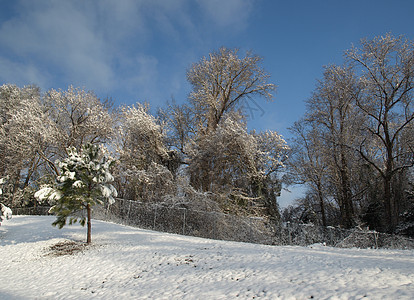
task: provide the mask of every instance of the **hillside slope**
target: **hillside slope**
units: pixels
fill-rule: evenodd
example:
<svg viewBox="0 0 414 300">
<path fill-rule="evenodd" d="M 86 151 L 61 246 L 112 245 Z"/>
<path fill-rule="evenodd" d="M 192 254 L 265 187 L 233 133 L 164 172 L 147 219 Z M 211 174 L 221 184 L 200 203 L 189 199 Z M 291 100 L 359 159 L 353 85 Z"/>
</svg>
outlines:
<svg viewBox="0 0 414 300">
<path fill-rule="evenodd" d="M 281 247 L 219 241 L 154 232 L 95 220 L 92 226 L 92 246 L 84 247 L 85 229 L 78 225 L 68 226 L 60 230 L 51 226 L 54 216 L 15 216 L 0 226 L 0 299 L 202 299 L 252 299 L 256 298 L 271 299 L 412 299 L 414 292 L 414 251 L 339 249 L 317 245 L 310 247 Z M 69 250 L 60 248 L 61 245 L 72 246 Z"/>
</svg>

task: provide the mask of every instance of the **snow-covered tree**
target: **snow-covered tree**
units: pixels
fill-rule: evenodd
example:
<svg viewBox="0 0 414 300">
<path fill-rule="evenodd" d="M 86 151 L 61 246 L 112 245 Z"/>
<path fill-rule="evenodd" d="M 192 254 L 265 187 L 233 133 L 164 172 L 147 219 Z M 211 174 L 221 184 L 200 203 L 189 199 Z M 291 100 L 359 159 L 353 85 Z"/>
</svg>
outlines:
<svg viewBox="0 0 414 300">
<path fill-rule="evenodd" d="M 158 114 L 163 119 L 168 132 L 167 138 L 167 142 L 170 146 L 174 147 L 179 151 L 181 155 L 186 155 L 185 148 L 188 143 L 192 137 L 195 133 L 193 121 L 193 113 L 190 107 L 186 104 L 179 105 L 174 102 L 169 103 L 165 109 L 159 109 Z"/>
<path fill-rule="evenodd" d="M 288 171 L 285 177 L 286 181 L 291 184 L 304 184 L 308 187 L 307 195 L 305 199 L 309 200 L 309 195 L 314 195 L 318 200 L 318 207 L 317 214 L 323 226 L 327 226 L 326 205 L 328 197 L 329 163 L 330 159 L 326 159 L 326 146 L 320 138 L 318 126 L 306 120 L 302 119 L 294 123 L 290 130 L 294 137 L 291 144 L 292 152 L 288 162 Z M 297 201 L 298 206 L 306 203 L 301 201 Z"/>
<path fill-rule="evenodd" d="M 274 84 L 267 82 L 270 76 L 261 66 L 262 58 L 249 52 L 243 57 L 239 57 L 239 52 L 236 48 L 232 50 L 222 47 L 217 51 L 210 53 L 208 57 L 204 57 L 197 63 L 193 64 L 187 73 L 187 78 L 192 87 L 192 91 L 190 95 L 190 99 L 191 108 L 194 113 L 194 121 L 199 131 L 206 132 L 214 131 L 226 114 L 239 108 L 243 100 L 247 98 L 261 96 L 268 100 L 272 99 L 272 93 L 275 88 Z"/>
<path fill-rule="evenodd" d="M 2 123 L 0 126 L 0 176 L 8 176 L 8 183 L 12 187 L 7 189 L 8 193 L 8 204 L 17 204 L 22 193 L 29 185 L 34 177 L 38 177 L 39 168 L 43 165 L 47 157 L 46 153 L 56 137 L 52 124 L 45 113 L 45 108 L 42 103 L 40 91 L 37 87 L 30 86 L 22 88 L 10 85 L 5 85 L 0 88 L 0 92 L 2 107 Z"/>
<path fill-rule="evenodd" d="M 193 187 L 201 191 L 215 193 L 222 196 L 222 209 L 228 212 L 236 213 L 241 209 L 250 214 L 259 208 L 267 210 L 267 214 L 277 219 L 279 214 L 277 207 L 276 197 L 280 191 L 280 182 L 276 175 L 277 170 L 282 167 L 287 147 L 286 143 L 281 136 L 271 131 L 260 133 L 248 133 L 246 126 L 241 120 L 239 114 L 231 114 L 222 120 L 215 131 L 201 136 L 190 145 L 187 151 L 189 155 L 187 171 L 190 177 L 190 182 Z"/>
<path fill-rule="evenodd" d="M 303 120 L 295 124 L 293 129 L 297 138 L 294 144 L 293 158 L 290 162 L 291 169 L 311 187 L 309 196 L 319 198 L 321 206 L 328 199 L 334 199 L 340 211 L 340 224 L 346 227 L 351 227 L 361 221 L 378 230 L 395 231 L 399 222 L 399 216 L 412 206 L 406 191 L 410 181 L 407 174 L 414 164 L 414 130 L 414 44 L 403 37 L 397 37 L 388 34 L 372 39 L 362 39 L 359 47 L 355 46 L 345 52 L 346 62 L 343 66 L 331 66 L 326 68 L 322 79 L 318 82 L 314 93 L 308 101 L 307 112 Z"/>
<path fill-rule="evenodd" d="M 50 212 L 56 214 L 57 218 L 53 225 L 61 228 L 66 225 L 68 217 L 70 225 L 80 219 L 80 223 L 83 227 L 87 222 L 87 243 L 91 243 L 91 213 L 93 205 L 103 204 L 105 200 L 111 204 L 117 195 L 117 191 L 111 184 L 113 177 L 110 172 L 110 168 L 113 163 L 112 159 L 106 155 L 105 149 L 101 146 L 86 144 L 79 151 L 72 147 L 67 149 L 68 157 L 61 161 L 57 161 L 59 172 L 54 185 L 50 186 L 45 186 L 35 193 L 35 197 L 40 201 L 48 200 L 52 205 Z M 79 213 L 86 209 L 87 216 L 79 216 Z"/>
<path fill-rule="evenodd" d="M 280 137 L 276 134 L 268 132 L 259 134 L 247 132 L 243 107 L 243 101 L 256 97 L 272 100 L 275 85 L 269 82 L 270 75 L 261 66 L 262 58 L 249 52 L 242 57 L 239 50 L 222 47 L 218 51 L 214 51 L 191 66 L 187 73 L 187 79 L 192 87 L 188 106 L 177 107 L 172 111 L 176 114 L 172 123 L 175 135 L 180 142 L 178 146 L 187 157 L 187 173 L 190 177 L 190 184 L 199 191 L 218 193 L 225 202 L 229 202 L 233 206 L 230 210 L 239 208 L 233 204 L 238 203 L 242 206 L 258 206 L 259 200 L 268 199 L 268 196 L 273 195 L 270 203 L 277 207 L 275 190 L 280 190 L 280 182 L 277 183 L 275 174 L 281 160 L 281 149 L 273 137 Z M 270 148 L 274 146 L 274 153 Z M 186 146 L 182 147 L 184 141 Z"/>
<path fill-rule="evenodd" d="M 322 79 L 318 81 L 317 86 L 312 96 L 307 102 L 308 109 L 305 121 L 310 129 L 305 136 L 299 137 L 303 133 L 295 132 L 298 136 L 297 142 L 301 140 L 302 145 L 306 150 L 308 157 L 310 152 L 314 159 L 318 158 L 320 160 L 312 162 L 315 172 L 319 166 L 324 165 L 326 170 L 320 178 L 325 178 L 325 187 L 318 187 L 314 178 L 307 182 L 312 184 L 314 190 L 313 194 L 321 195 L 323 189 L 330 189 L 329 196 L 336 200 L 341 216 L 340 224 L 348 228 L 353 227 L 356 223 L 355 201 L 354 196 L 358 191 L 353 184 L 354 167 L 357 161 L 354 149 L 356 141 L 359 137 L 357 133 L 363 122 L 363 118 L 354 104 L 358 100 L 360 88 L 356 77 L 352 69 L 348 66 L 333 66 L 326 67 Z M 305 146 L 303 137 L 308 139 Z M 322 205 L 322 195 L 320 199 Z"/>
<path fill-rule="evenodd" d="M 0 105 L 0 124 L 2 125 L 6 123 L 10 119 L 13 114 L 13 110 L 20 105 L 21 99 L 21 93 L 20 88 L 15 85 L 9 84 L 5 84 L 0 87 L 0 100 L 1 98 Z"/>
<path fill-rule="evenodd" d="M 279 208 L 277 202 L 277 196 L 279 196 L 282 188 L 282 182 L 280 178 L 280 171 L 284 170 L 290 148 L 282 136 L 276 132 L 271 130 L 257 133 L 254 130 L 251 134 L 255 137 L 258 151 L 255 155 L 256 168 L 257 172 L 252 176 L 251 189 L 252 196 L 259 197 L 266 211 L 266 215 L 275 221 L 279 221 L 280 217 Z"/>
<path fill-rule="evenodd" d="M 249 175 L 255 172 L 255 160 L 254 154 L 257 153 L 257 145 L 253 136 L 248 133 L 245 125 L 231 117 L 224 119 L 214 132 L 205 135 L 196 140 L 188 147 L 189 159 L 188 173 L 190 174 L 190 182 L 194 187 L 203 191 L 211 191 L 233 189 L 247 184 L 240 182 L 247 180 Z"/>
<path fill-rule="evenodd" d="M 133 200 L 150 201 L 160 201 L 163 195 L 172 192 L 172 183 L 174 168 L 171 164 L 175 158 L 175 152 L 167 149 L 165 141 L 166 136 L 163 124 L 156 118 L 150 114 L 147 106 L 139 103 L 133 106 L 121 108 L 122 114 L 120 118 L 120 125 L 115 147 L 116 151 L 119 156 L 119 163 L 117 166 L 115 176 L 117 189 L 123 197 Z"/>
<path fill-rule="evenodd" d="M 165 132 L 164 132 L 161 124 L 159 124 L 157 119 L 148 112 L 149 108 L 143 104 L 137 103 L 138 104 L 122 108 L 122 114 L 120 130 L 120 145 L 118 145 L 121 161 L 137 167 L 141 169 L 146 169 L 153 161 L 158 162 L 168 159 L 167 149 L 164 142 L 165 138 Z"/>
<path fill-rule="evenodd" d="M 361 156 L 381 177 L 383 185 L 382 202 L 385 209 L 385 219 L 389 230 L 394 230 L 398 222 L 401 195 L 396 195 L 393 181 L 403 172 L 414 165 L 413 153 L 414 143 L 412 136 L 412 128 L 414 121 L 414 44 L 403 37 L 397 37 L 387 34 L 370 40 L 362 39 L 360 48 L 354 47 L 346 52 L 347 59 L 354 65 L 357 75 L 359 76 L 362 90 L 361 95 L 356 102 L 357 107 L 365 116 L 367 121 L 364 125 L 365 136 L 360 140 L 359 151 Z"/>
<path fill-rule="evenodd" d="M 81 144 L 88 143 L 102 143 L 108 141 L 113 131 L 113 121 L 109 110 L 110 106 L 100 101 L 93 93 L 71 87 L 66 91 L 49 90 L 44 96 L 38 87 L 28 86 L 22 88 L 12 85 L 2 85 L 0 89 L 0 113 L 1 117 L 0 132 L 0 177 L 8 176 L 8 183 L 13 187 L 8 190 L 8 204 L 22 204 L 22 198 L 31 193 L 26 192 L 38 188 L 39 181 L 45 181 L 47 177 L 58 174 L 58 169 L 54 162 L 58 158 L 66 157 L 66 148 L 73 145 L 79 149 Z"/>
<path fill-rule="evenodd" d="M 276 172 L 280 169 L 285 167 L 285 163 L 288 157 L 289 146 L 287 144 L 283 136 L 274 131 L 270 130 L 265 131 L 256 133 L 254 130 L 252 133 L 256 139 L 258 146 L 259 154 L 258 158 L 260 171 L 266 176 Z"/>
<path fill-rule="evenodd" d="M 56 133 L 54 144 L 54 152 L 49 155 L 54 155 L 54 159 L 50 158 L 51 160 L 62 158 L 66 156 L 66 149 L 70 147 L 74 147 L 79 150 L 83 145 L 88 143 L 95 144 L 107 143 L 112 138 L 114 131 L 114 119 L 111 113 L 111 104 L 108 100 L 101 101 L 93 92 L 80 88 L 76 88 L 71 86 L 66 90 L 57 90 L 51 89 L 44 95 L 43 100 L 45 107 L 47 107 L 47 116 L 53 122 Z"/>
</svg>

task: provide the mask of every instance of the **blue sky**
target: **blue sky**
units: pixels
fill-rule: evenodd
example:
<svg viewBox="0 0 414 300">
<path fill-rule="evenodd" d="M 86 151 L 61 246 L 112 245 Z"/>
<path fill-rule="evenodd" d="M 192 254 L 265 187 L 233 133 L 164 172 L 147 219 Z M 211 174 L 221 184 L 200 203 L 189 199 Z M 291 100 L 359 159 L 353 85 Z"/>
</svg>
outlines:
<svg viewBox="0 0 414 300">
<path fill-rule="evenodd" d="M 184 102 L 190 90 L 186 80 L 186 71 L 190 65 L 219 47 L 239 48 L 243 51 L 251 50 L 264 58 L 263 66 L 272 76 L 270 81 L 278 86 L 274 101 L 266 104 L 262 99 L 254 99 L 259 107 L 251 117 L 248 127 L 260 130 L 275 130 L 289 138 L 287 128 L 304 114 L 305 108 L 304 102 L 312 93 L 317 79 L 321 77 L 324 65 L 343 63 L 343 52 L 364 37 L 370 38 L 390 32 L 395 35 L 403 35 L 414 41 L 414 1 L 406 0 L 313 1 L 241 0 L 63 0 L 0 0 L 0 84 L 11 83 L 19 85 L 38 84 L 44 91 L 50 88 L 65 89 L 70 85 L 80 86 L 93 91 L 101 98 L 111 97 L 117 105 L 148 101 L 154 109 L 173 97 L 178 103 Z M 288 201 L 292 196 L 285 193 L 282 201 Z"/>
</svg>

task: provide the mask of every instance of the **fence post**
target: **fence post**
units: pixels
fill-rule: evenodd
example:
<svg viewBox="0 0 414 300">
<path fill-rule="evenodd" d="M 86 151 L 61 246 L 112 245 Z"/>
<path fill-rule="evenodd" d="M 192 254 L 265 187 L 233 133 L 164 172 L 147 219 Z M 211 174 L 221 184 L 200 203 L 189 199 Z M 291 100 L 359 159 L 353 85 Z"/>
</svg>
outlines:
<svg viewBox="0 0 414 300">
<path fill-rule="evenodd" d="M 288 233 L 288 237 L 289 245 L 292 245 L 291 232 L 290 223 L 288 220 L 287 225 Z"/>
<path fill-rule="evenodd" d="M 129 221 L 130 217 L 131 205 L 132 201 L 130 200 L 128 200 L 129 202 L 128 212 L 126 218 L 125 222 L 127 223 L 124 225 L 129 225 L 130 223 L 130 219 Z"/>
<path fill-rule="evenodd" d="M 109 218 L 109 211 L 110 205 L 109 203 L 105 204 L 107 205 L 107 209 L 105 211 L 105 221 L 109 221 L 108 216 Z M 116 199 L 116 201 L 119 201 L 119 199 Z"/>
<path fill-rule="evenodd" d="M 378 237 L 379 235 L 374 229 L 373 233 L 374 235 L 375 249 L 378 249 Z"/>
<path fill-rule="evenodd" d="M 185 231 L 186 217 L 186 208 L 184 208 L 183 211 L 184 211 L 183 216 L 183 224 L 182 229 L 183 235 L 185 235 Z"/>
<path fill-rule="evenodd" d="M 157 205 L 155 205 L 154 216 L 153 224 L 153 228 L 151 229 L 155 230 L 156 226 L 156 222 L 157 212 Z"/>
</svg>

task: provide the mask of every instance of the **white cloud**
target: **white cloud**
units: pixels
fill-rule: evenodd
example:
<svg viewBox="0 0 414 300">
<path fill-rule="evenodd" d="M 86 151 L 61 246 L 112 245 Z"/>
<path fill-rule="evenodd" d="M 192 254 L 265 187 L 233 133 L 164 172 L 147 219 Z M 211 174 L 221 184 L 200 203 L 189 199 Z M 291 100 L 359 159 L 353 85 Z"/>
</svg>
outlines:
<svg viewBox="0 0 414 300">
<path fill-rule="evenodd" d="M 13 57 L 25 64 L 31 64 L 40 69 L 49 69 L 64 81 L 85 86 L 90 89 L 109 91 L 117 81 L 114 67 L 119 55 L 132 55 L 125 49 L 134 44 L 140 43 L 145 44 L 151 32 L 145 25 L 142 9 L 144 1 L 126 0 L 115 1 L 107 0 L 93 2 L 79 1 L 41 1 L 20 1 L 17 9 L 19 14 L 0 25 L 0 44 L 9 53 L 1 53 L 4 61 Z M 15 79 L 22 68 L 18 68 L 12 74 L 3 69 L 0 77 L 11 77 Z M 21 73 L 21 78 L 27 78 L 26 74 Z"/>
<path fill-rule="evenodd" d="M 15 84 L 19 86 L 34 84 L 43 87 L 47 86 L 50 76 L 46 71 L 40 70 L 33 64 L 29 64 L 16 62 L 0 57 L 0 82 L 3 83 Z"/>
<path fill-rule="evenodd" d="M 124 57 L 119 59 L 119 73 L 121 77 L 116 80 L 122 84 L 121 88 L 125 90 L 126 93 L 132 94 L 138 89 L 141 99 L 130 99 L 134 101 L 147 101 L 152 100 L 151 97 L 156 95 L 159 89 L 157 86 L 159 80 L 158 65 L 158 60 L 154 56 L 138 53 L 133 57 Z"/>
<path fill-rule="evenodd" d="M 253 0 L 197 0 L 197 2 L 206 15 L 209 19 L 213 20 L 213 24 L 219 27 L 232 27 L 232 29 L 237 29 L 241 30 L 247 27 L 248 18 L 252 10 L 253 6 Z"/>
<path fill-rule="evenodd" d="M 15 1 L 15 14 L 0 23 L 0 80 L 21 85 L 34 82 L 43 88 L 64 88 L 71 84 L 81 86 L 99 93 L 111 94 L 125 88 L 131 96 L 152 99 L 151 94 L 161 96 L 160 89 L 166 89 L 167 98 L 183 85 L 177 79 L 178 74 L 183 75 L 183 70 L 172 69 L 188 67 L 191 58 L 196 57 L 194 49 L 211 51 L 204 37 L 206 32 L 214 32 L 214 28 L 232 26 L 243 27 L 251 10 L 253 0 L 198 1 L 199 7 L 190 0 L 167 1 L 163 0 L 105 0 L 93 1 L 73 0 L 69 1 L 31 0 Z M 203 22 L 199 19 L 200 14 L 204 16 Z M 181 80 L 185 83 L 185 75 Z"/>
</svg>

